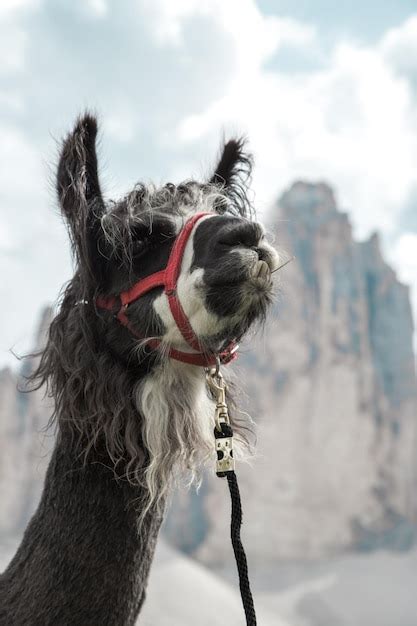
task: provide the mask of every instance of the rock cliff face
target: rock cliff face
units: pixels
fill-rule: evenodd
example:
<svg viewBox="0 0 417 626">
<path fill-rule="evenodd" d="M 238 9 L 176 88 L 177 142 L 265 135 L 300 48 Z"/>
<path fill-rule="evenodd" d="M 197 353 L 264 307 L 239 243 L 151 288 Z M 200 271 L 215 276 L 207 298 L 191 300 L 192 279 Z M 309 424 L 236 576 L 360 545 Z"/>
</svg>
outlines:
<svg viewBox="0 0 417 626">
<path fill-rule="evenodd" d="M 278 299 L 266 328 L 247 342 L 236 368 L 236 382 L 241 386 L 242 409 L 248 409 L 258 422 L 258 454 L 251 467 L 241 464 L 238 468 L 245 514 L 244 537 L 252 564 L 263 563 L 280 558 L 317 557 L 347 548 L 371 549 L 381 546 L 405 549 L 412 543 L 417 513 L 417 416 L 416 383 L 412 338 L 413 328 L 408 289 L 399 282 L 382 258 L 377 235 L 362 243 L 354 242 L 347 216 L 338 211 L 331 188 L 323 184 L 314 185 L 298 182 L 285 194 L 270 214 L 276 241 L 295 260 L 281 271 Z M 50 441 L 37 433 L 45 424 L 50 412 L 38 393 L 22 397 L 15 392 L 16 379 L 9 370 L 0 375 L 0 537 L 24 525 L 38 497 L 45 460 L 45 448 L 51 447 Z M 208 476 L 200 493 L 177 494 L 164 531 L 173 543 L 206 562 L 220 566 L 231 559 L 228 533 L 229 499 L 225 482 Z"/>
<path fill-rule="evenodd" d="M 37 358 L 24 361 L 19 375 L 7 368 L 0 371 L 0 545 L 23 531 L 39 500 L 42 488 L 44 475 L 53 443 L 53 435 L 44 431 L 51 412 L 51 404 L 45 399 L 42 389 L 29 394 L 18 391 L 25 388 L 25 379 L 35 367 Z M 37 335 L 35 339 L 35 352 L 41 347 L 51 316 L 51 309 L 46 309 L 42 315 Z"/>
<path fill-rule="evenodd" d="M 327 186 L 297 183 L 281 198 L 278 218 L 273 225 L 278 240 L 296 258 L 283 277 L 283 292 L 276 309 L 276 323 L 267 332 L 268 340 L 253 349 L 251 375 L 261 370 L 264 388 L 256 396 L 262 418 L 260 434 L 261 454 L 265 460 L 277 459 L 273 469 L 279 487 L 272 498 L 270 515 L 277 521 L 276 529 L 281 553 L 300 555 L 299 537 L 304 545 L 302 552 L 313 556 L 346 546 L 383 541 L 382 536 L 390 533 L 405 520 L 416 520 L 416 436 L 417 428 L 416 387 L 412 341 L 413 330 L 408 289 L 397 281 L 394 273 L 383 261 L 376 236 L 361 245 L 354 242 L 347 216 L 337 210 L 332 192 Z"/>
</svg>

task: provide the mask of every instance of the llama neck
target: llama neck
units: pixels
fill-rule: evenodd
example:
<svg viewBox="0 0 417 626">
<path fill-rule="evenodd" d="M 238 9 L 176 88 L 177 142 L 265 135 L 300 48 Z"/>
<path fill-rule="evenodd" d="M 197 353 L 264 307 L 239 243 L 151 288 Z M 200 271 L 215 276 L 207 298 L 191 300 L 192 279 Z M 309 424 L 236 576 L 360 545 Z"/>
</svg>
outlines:
<svg viewBox="0 0 417 626">
<path fill-rule="evenodd" d="M 94 626 L 98 624 L 123 626 L 133 624 L 144 600 L 146 584 L 161 520 L 152 510 L 145 518 L 141 534 L 137 532 L 138 507 L 145 494 L 139 487 L 135 488 L 123 481 L 116 481 L 112 471 L 97 455 L 91 454 L 85 467 L 77 458 L 66 437 L 61 437 L 55 448 L 47 473 L 41 502 L 26 531 L 18 552 L 0 580 L 0 624 L 51 624 Z"/>
</svg>

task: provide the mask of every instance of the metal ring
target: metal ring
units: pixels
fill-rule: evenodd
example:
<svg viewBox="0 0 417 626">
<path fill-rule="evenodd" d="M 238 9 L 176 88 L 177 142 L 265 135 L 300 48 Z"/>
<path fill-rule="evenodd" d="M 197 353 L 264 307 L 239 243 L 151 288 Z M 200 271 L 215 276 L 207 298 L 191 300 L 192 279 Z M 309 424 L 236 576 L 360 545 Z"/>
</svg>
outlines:
<svg viewBox="0 0 417 626">
<path fill-rule="evenodd" d="M 220 372 L 220 367 L 221 363 L 220 358 L 219 356 L 216 356 L 216 367 L 214 375 L 217 376 L 219 376 Z"/>
</svg>

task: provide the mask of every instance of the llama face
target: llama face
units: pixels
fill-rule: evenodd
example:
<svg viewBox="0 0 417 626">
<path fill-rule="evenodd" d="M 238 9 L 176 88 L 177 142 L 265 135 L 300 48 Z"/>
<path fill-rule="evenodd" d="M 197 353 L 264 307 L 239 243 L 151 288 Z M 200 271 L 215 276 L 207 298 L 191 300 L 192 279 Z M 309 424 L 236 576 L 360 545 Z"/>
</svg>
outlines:
<svg viewBox="0 0 417 626">
<path fill-rule="evenodd" d="M 220 202 L 227 203 L 228 199 L 213 185 L 189 183 L 178 188 L 172 185 L 158 190 L 143 189 L 116 206 L 102 218 L 102 226 L 114 255 L 120 262 L 110 264 L 106 273 L 105 292 L 117 295 L 144 278 L 165 268 L 175 239 L 188 218 L 196 212 L 209 211 L 193 228 L 184 251 L 177 288 L 178 298 L 196 335 L 209 351 L 219 351 L 225 343 L 242 336 L 252 322 L 264 314 L 272 292 L 271 272 L 278 266 L 278 254 L 265 240 L 264 229 L 260 224 L 227 212 L 220 214 L 215 211 Z M 166 344 L 184 348 L 188 347 L 172 316 L 167 296 L 160 287 L 153 290 L 129 305 L 127 316 L 132 327 L 142 336 L 162 336 Z M 126 233 L 120 239 L 121 216 L 124 216 Z M 149 208 L 156 205 L 160 208 L 156 212 Z"/>
<path fill-rule="evenodd" d="M 186 314 L 196 334 L 205 346 L 212 351 L 217 351 L 233 339 L 240 338 L 254 321 L 264 315 L 266 307 L 271 298 L 272 290 L 271 272 L 278 267 L 278 256 L 274 249 L 265 241 L 264 229 L 257 223 L 231 215 L 218 215 L 214 213 L 205 217 L 197 223 L 187 244 L 178 283 L 178 296 Z M 179 345 L 185 343 L 171 315 L 167 299 L 164 294 L 160 294 L 153 302 L 153 307 L 164 327 L 164 335 L 167 342 Z"/>
<path fill-rule="evenodd" d="M 249 219 L 250 205 L 247 197 L 246 180 L 250 173 L 251 159 L 244 153 L 242 141 L 232 140 L 226 144 L 213 176 L 206 183 L 188 182 L 177 186 L 168 184 L 161 188 L 139 185 L 121 201 L 110 203 L 103 200 L 99 186 L 95 148 L 96 122 L 89 116 L 84 116 L 64 144 L 58 171 L 58 190 L 61 206 L 66 217 L 78 262 L 78 272 L 83 289 L 78 295 L 79 300 L 94 301 L 94 295 L 117 296 L 141 279 L 165 268 L 175 239 L 189 216 L 196 212 L 209 212 L 207 216 L 197 222 L 186 246 L 178 282 L 178 298 L 198 338 L 208 350 L 217 351 L 233 339 L 240 339 L 254 321 L 264 315 L 272 293 L 271 273 L 278 265 L 278 255 L 265 240 L 263 227 Z M 130 324 L 141 337 L 162 337 L 166 343 L 183 349 L 185 342 L 171 315 L 167 299 L 161 288 L 156 288 L 130 304 L 126 312 Z M 130 352 L 139 343 L 126 329 L 114 322 L 105 326 L 112 349 L 118 352 Z"/>
</svg>

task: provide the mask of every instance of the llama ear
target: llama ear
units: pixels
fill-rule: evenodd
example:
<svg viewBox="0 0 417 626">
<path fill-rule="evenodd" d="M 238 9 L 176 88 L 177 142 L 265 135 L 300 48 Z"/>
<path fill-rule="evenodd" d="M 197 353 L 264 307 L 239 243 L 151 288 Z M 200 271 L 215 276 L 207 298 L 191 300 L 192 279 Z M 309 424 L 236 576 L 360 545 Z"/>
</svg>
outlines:
<svg viewBox="0 0 417 626">
<path fill-rule="evenodd" d="M 238 139 L 232 139 L 225 143 L 222 152 L 221 156 L 210 182 L 223 184 L 226 187 L 231 184 L 237 179 L 242 178 L 248 179 L 250 177 L 252 168 L 252 156 L 245 152 L 245 141 L 242 137 Z"/>
<path fill-rule="evenodd" d="M 233 201 L 234 207 L 238 213 L 244 216 L 251 212 L 250 204 L 247 197 L 247 189 L 251 175 L 252 169 L 252 156 L 245 151 L 245 138 L 230 139 L 223 147 L 220 159 L 209 182 L 222 185 L 227 193 Z"/>
<path fill-rule="evenodd" d="M 102 232 L 100 219 L 104 211 L 104 205 L 99 184 L 95 143 L 97 132 L 97 121 L 92 115 L 86 114 L 78 119 L 74 129 L 67 137 L 63 143 L 59 161 L 57 177 L 57 189 L 60 205 L 69 227 L 69 232 L 75 253 L 80 263 L 88 269 L 91 276 L 96 278 L 100 263 L 99 245 Z"/>
</svg>

